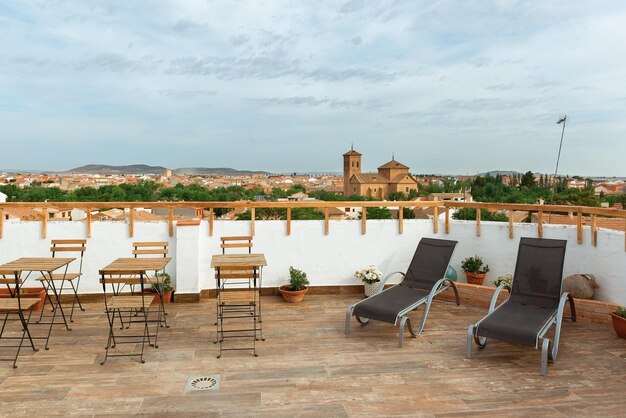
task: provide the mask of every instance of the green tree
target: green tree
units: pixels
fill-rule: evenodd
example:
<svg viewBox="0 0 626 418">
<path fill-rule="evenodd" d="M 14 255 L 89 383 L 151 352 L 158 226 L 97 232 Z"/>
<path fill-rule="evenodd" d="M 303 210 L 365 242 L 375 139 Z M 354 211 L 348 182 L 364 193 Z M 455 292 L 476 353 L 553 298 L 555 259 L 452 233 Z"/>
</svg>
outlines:
<svg viewBox="0 0 626 418">
<path fill-rule="evenodd" d="M 370 207 L 366 208 L 365 207 L 367 219 L 392 219 L 391 212 L 388 208 L 384 207 Z M 362 219 L 362 214 L 360 214 L 358 219 Z"/>
<path fill-rule="evenodd" d="M 535 187 L 536 185 L 535 177 L 533 173 L 531 171 L 527 171 L 522 177 L 520 183 L 521 187 L 525 187 L 531 189 Z"/>
</svg>

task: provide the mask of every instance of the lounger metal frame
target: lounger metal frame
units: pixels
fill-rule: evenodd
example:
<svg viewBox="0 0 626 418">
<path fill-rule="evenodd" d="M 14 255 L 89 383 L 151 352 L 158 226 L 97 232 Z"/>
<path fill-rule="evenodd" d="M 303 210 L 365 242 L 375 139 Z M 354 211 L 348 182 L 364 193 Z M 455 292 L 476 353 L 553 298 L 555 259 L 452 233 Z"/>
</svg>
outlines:
<svg viewBox="0 0 626 418">
<path fill-rule="evenodd" d="M 542 340 L 541 347 L 541 376 L 547 375 L 548 362 L 555 362 L 558 354 L 560 336 L 561 328 L 565 305 L 569 300 L 572 321 L 576 323 L 576 312 L 573 298 L 567 291 L 561 295 L 558 307 L 548 318 L 535 337 L 535 349 L 539 349 L 539 341 Z M 489 313 L 476 323 L 469 325 L 467 332 L 466 351 L 466 358 L 471 359 L 473 355 L 472 350 L 472 339 L 481 350 L 486 346 L 488 338 L 477 335 L 477 331 L 480 324 L 495 311 L 499 309 L 507 303 L 508 299 L 496 307 L 497 301 L 502 289 L 509 288 L 505 285 L 500 285 L 493 294 L 488 312 Z M 554 340 L 550 350 L 550 339 L 544 337 L 553 324 L 555 325 Z"/>
<path fill-rule="evenodd" d="M 405 324 L 408 325 L 408 329 L 411 337 L 416 338 L 423 331 L 426 321 L 433 299 L 439 294 L 451 288 L 454 290 L 456 304 L 460 306 L 460 301 L 457 288 L 454 282 L 445 277 L 438 280 L 431 289 L 428 295 L 416 301 L 408 306 L 397 314 L 393 326 L 399 326 L 398 348 L 402 348 L 404 339 L 404 330 Z M 410 319 L 407 315 L 412 311 L 418 308 L 421 304 L 426 304 L 417 330 L 413 330 Z M 365 299 L 347 307 L 345 325 L 344 334 L 350 335 L 350 319 L 355 307 L 366 300 Z M 386 282 L 395 274 L 399 274 L 405 277 L 405 273 L 399 271 L 388 274 L 381 282 L 376 294 L 388 291 L 399 284 L 392 286 L 387 289 L 383 290 Z M 370 322 L 368 318 L 363 319 L 355 315 L 358 322 L 363 326 L 367 325 Z"/>
</svg>

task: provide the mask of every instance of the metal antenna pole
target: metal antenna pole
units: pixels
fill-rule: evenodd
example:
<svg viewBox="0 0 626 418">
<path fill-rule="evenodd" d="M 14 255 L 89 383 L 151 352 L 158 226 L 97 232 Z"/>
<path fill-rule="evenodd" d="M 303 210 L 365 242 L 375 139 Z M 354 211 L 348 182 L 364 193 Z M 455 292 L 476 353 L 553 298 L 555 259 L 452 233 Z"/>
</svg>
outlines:
<svg viewBox="0 0 626 418">
<path fill-rule="evenodd" d="M 556 164 L 554 177 L 553 180 L 554 181 L 552 190 L 551 203 L 552 205 L 554 202 L 554 197 L 556 185 L 557 175 L 560 157 L 562 146 L 564 134 L 565 124 L 566 126 L 567 115 L 565 115 L 557 121 L 557 125 L 563 123 L 562 131 L 559 148 Z"/>
</svg>

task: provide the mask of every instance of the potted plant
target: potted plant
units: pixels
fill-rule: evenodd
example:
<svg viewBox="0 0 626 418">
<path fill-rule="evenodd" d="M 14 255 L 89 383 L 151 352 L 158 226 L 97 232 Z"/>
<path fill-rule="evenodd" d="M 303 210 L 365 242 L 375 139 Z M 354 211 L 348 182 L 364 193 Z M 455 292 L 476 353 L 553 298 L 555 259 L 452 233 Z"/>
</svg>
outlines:
<svg viewBox="0 0 626 418">
<path fill-rule="evenodd" d="M 163 303 L 170 303 L 172 297 L 173 289 L 171 285 L 171 278 L 169 274 L 164 272 L 160 272 L 153 279 L 154 283 L 152 285 L 152 289 L 153 291 L 162 295 Z"/>
<path fill-rule="evenodd" d="M 380 285 L 378 284 L 382 277 L 382 272 L 375 265 L 371 265 L 368 267 L 355 272 L 355 277 L 361 280 L 364 286 L 365 297 L 373 296 L 377 291 Z"/>
<path fill-rule="evenodd" d="M 489 271 L 489 266 L 483 263 L 483 259 L 477 255 L 475 256 L 466 258 L 462 262 L 461 266 L 465 273 L 467 278 L 467 282 L 471 284 L 475 284 L 482 285 L 487 272 Z"/>
<path fill-rule="evenodd" d="M 34 288 L 26 287 L 20 287 L 20 298 L 38 298 L 39 300 L 36 304 L 32 306 L 30 310 L 34 311 L 38 311 L 42 309 L 45 301 L 46 295 L 46 289 L 42 287 L 32 287 Z M 0 288 L 0 298 L 8 298 L 12 297 L 10 292 L 8 288 Z"/>
<path fill-rule="evenodd" d="M 616 311 L 611 313 L 612 321 L 615 330 L 618 336 L 622 338 L 626 338 L 626 307 L 622 306 L 619 306 Z"/>
<path fill-rule="evenodd" d="M 504 289 L 506 289 L 510 292 L 512 287 L 513 277 L 510 273 L 507 273 L 507 274 L 499 276 L 491 282 L 497 287 L 501 286 L 499 285 L 504 285 Z"/>
<path fill-rule="evenodd" d="M 309 281 L 307 278 L 307 274 L 303 271 L 290 266 L 289 270 L 290 280 L 288 284 L 279 287 L 279 291 L 285 301 L 293 303 L 301 302 L 303 299 L 305 294 L 308 290 Z"/>
</svg>

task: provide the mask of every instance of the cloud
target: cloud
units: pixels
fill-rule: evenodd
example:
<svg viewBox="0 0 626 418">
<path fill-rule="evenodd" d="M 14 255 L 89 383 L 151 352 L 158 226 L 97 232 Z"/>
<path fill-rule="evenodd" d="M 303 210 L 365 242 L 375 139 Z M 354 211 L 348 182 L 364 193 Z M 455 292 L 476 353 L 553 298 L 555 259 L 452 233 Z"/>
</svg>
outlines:
<svg viewBox="0 0 626 418">
<path fill-rule="evenodd" d="M 626 56 L 620 53 L 626 32 L 626 4 L 619 2 L 503 2 L 498 0 L 477 2 L 398 0 L 294 2 L 290 0 L 246 1 L 140 0 L 124 2 L 66 0 L 54 2 L 15 2 L 0 9 L 0 109 L 0 137 L 13 144 L 31 143 L 34 153 L 21 153 L 11 148 L 0 155 L 0 167 L 11 154 L 11 165 L 32 166 L 32 161 L 59 165 L 60 170 L 81 164 L 84 157 L 95 152 L 113 164 L 120 154 L 100 152 L 115 141 L 128 142 L 133 162 L 149 147 L 154 163 L 171 166 L 224 164 L 272 171 L 339 170 L 337 158 L 354 139 L 363 155 L 375 156 L 401 149 L 408 150 L 400 159 L 420 172 L 485 172 L 496 159 L 499 166 L 520 171 L 542 171 L 553 164 L 553 140 L 560 137 L 553 120 L 562 113 L 570 116 L 561 163 L 566 173 L 623 175 L 623 133 Z M 191 148 L 210 146 L 213 153 L 166 152 L 173 141 Z M 294 142 L 316 157 L 303 161 L 287 153 Z M 63 141 L 63 149 L 49 159 L 50 141 Z M 249 156 L 240 152 L 243 145 L 264 143 Z M 511 152 L 522 143 L 534 146 L 533 152 Z"/>
</svg>

